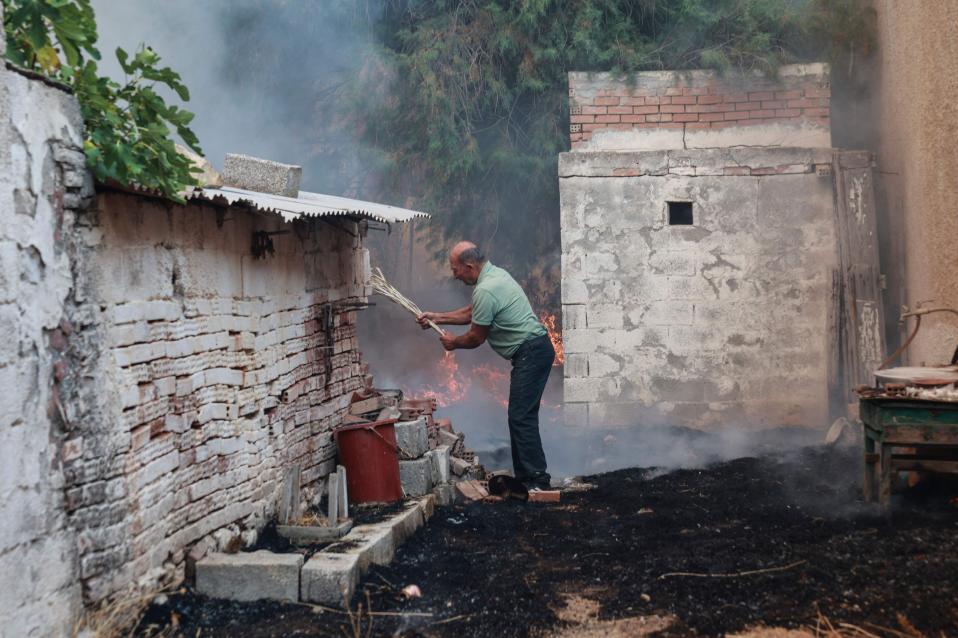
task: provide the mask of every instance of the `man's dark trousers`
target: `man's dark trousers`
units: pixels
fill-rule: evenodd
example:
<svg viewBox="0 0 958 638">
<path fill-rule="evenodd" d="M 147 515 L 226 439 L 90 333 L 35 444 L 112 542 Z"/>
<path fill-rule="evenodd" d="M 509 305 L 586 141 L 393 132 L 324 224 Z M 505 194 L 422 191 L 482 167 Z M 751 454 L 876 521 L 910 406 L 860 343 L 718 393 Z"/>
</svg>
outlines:
<svg viewBox="0 0 958 638">
<path fill-rule="evenodd" d="M 508 418 L 513 464 L 515 477 L 531 487 L 549 488 L 550 476 L 546 470 L 546 462 L 539 431 L 539 411 L 541 398 L 556 355 L 548 335 L 543 335 L 526 340 L 513 355 L 508 410 Z"/>
</svg>

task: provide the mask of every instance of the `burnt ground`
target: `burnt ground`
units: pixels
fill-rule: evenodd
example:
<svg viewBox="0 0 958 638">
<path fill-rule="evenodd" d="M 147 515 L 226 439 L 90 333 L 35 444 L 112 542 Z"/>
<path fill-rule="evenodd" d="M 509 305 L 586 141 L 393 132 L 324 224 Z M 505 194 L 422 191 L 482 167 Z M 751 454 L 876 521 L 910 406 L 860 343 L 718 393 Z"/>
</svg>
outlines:
<svg viewBox="0 0 958 638">
<path fill-rule="evenodd" d="M 627 469 L 587 478 L 595 489 L 563 493 L 562 504 L 478 503 L 441 509 L 400 551 L 391 566 L 373 569 L 362 582 L 375 613 L 372 635 L 457 636 L 637 635 L 641 624 L 663 636 L 720 635 L 757 626 L 814 627 L 819 613 L 834 623 L 851 623 L 881 636 L 905 635 L 958 636 L 958 487 L 943 482 L 922 484 L 901 495 L 890 515 L 860 501 L 861 448 L 805 448 L 792 453 L 743 458 L 698 469 L 665 473 L 646 469 Z M 240 604 L 211 601 L 184 590 L 151 607 L 140 626 L 139 635 L 149 635 L 151 622 L 182 636 L 354 636 L 348 616 L 303 606 L 263 602 Z M 407 584 L 419 585 L 423 597 L 406 601 L 398 591 Z M 656 618 L 658 622 L 619 626 L 606 620 Z M 353 610 L 367 599 L 362 591 L 352 601 Z M 600 628 L 599 633 L 574 633 L 576 628 Z"/>
</svg>

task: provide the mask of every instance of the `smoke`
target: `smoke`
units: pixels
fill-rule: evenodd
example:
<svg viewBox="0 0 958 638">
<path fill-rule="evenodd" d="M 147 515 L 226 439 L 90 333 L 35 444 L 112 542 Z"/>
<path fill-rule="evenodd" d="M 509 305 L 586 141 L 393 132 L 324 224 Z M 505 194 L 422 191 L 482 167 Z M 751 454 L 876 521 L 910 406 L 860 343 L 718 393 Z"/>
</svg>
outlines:
<svg viewBox="0 0 958 638">
<path fill-rule="evenodd" d="M 112 52 L 119 46 L 131 52 L 146 42 L 162 57 L 162 63 L 180 73 L 192 96 L 185 107 L 197 115 L 192 126 L 208 159 L 220 167 L 226 152 L 242 153 L 304 166 L 302 189 L 403 204 L 381 188 L 382 178 L 376 153 L 360 142 L 361 130 L 348 118 L 351 79 L 365 72 L 377 72 L 385 66 L 378 56 L 372 29 L 379 3 L 329 1 L 297 3 L 274 0 L 93 0 L 100 31 L 101 71 L 122 81 L 122 72 Z M 542 402 L 541 431 L 551 471 L 558 476 L 591 473 L 632 466 L 693 467 L 789 444 L 798 434 L 746 433 L 731 428 L 714 434 L 664 427 L 643 427 L 639 422 L 631 430 L 585 431 L 566 427 L 561 418 L 562 368 L 554 368 Z M 437 372 L 444 353 L 434 333 L 421 331 L 406 312 L 374 296 L 376 306 L 360 314 L 360 344 L 380 388 L 399 387 L 412 396 L 442 382 Z M 441 407 L 439 416 L 451 418 L 456 429 L 467 434 L 467 445 L 479 452 L 482 462 L 491 468 L 510 467 L 508 426 L 502 398 L 508 396 L 509 363 L 484 346 L 473 351 L 456 351 L 459 383 L 470 384 L 465 398 Z M 471 290 L 448 277 L 421 242 L 410 242 L 404 292 L 428 310 L 449 310 L 468 304 Z M 402 272 L 401 259 L 391 264 L 393 253 L 406 255 L 398 229 L 389 236 L 370 236 L 373 265 L 384 265 L 390 279 Z M 545 300 L 557 298 L 557 289 L 530 285 L 527 291 L 535 309 L 543 311 Z M 511 256 L 495 254 L 496 236 L 507 228 L 497 225 L 492 237 L 478 237 L 494 260 L 507 265 Z M 475 379 L 477 367 L 503 373 L 485 386 Z M 526 282 L 557 281 L 555 274 L 530 272 Z M 362 95 L 362 99 L 384 99 L 389 93 L 388 82 L 378 95 Z"/>
<path fill-rule="evenodd" d="M 302 189 L 357 197 L 374 189 L 380 176 L 369 170 L 371 152 L 358 142 L 358 132 L 341 117 L 349 100 L 349 81 L 377 56 L 370 29 L 375 16 L 365 3 L 316 2 L 295 3 L 261 0 L 123 0 L 93 0 L 100 38 L 101 72 L 122 81 L 123 75 L 113 52 L 119 46 L 131 53 L 144 43 L 160 54 L 162 63 L 180 74 L 192 97 L 185 107 L 196 115 L 192 126 L 209 161 L 220 168 L 227 152 L 242 153 L 303 166 Z M 168 100 L 177 101 L 174 95 L 164 94 Z"/>
</svg>

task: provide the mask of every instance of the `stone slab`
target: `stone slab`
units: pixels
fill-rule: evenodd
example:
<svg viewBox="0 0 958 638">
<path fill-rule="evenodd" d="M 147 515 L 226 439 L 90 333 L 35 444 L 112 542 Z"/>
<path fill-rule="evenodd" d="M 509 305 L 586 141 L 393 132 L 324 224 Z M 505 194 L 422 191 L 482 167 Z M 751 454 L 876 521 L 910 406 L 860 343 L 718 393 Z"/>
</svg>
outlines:
<svg viewBox="0 0 958 638">
<path fill-rule="evenodd" d="M 313 555 L 302 568 L 301 587 L 300 595 L 303 601 L 328 605 L 343 606 L 352 596 L 361 576 L 359 555 L 354 553 L 337 553 L 324 551 Z"/>
<path fill-rule="evenodd" d="M 332 527 L 328 526 L 318 526 L 276 525 L 277 533 L 295 544 L 309 544 L 336 541 L 352 529 L 354 523 L 350 520 L 340 522 L 337 526 Z"/>
<path fill-rule="evenodd" d="M 400 457 L 404 459 L 416 459 L 422 457 L 429 449 L 428 435 L 425 417 L 421 417 L 413 421 L 398 422 L 394 425 L 395 429 L 397 444 L 400 452 Z"/>
<path fill-rule="evenodd" d="M 299 554 L 276 554 L 264 549 L 253 552 L 243 552 L 234 554 L 212 553 L 196 563 L 196 588 L 198 593 L 212 597 L 240 601 L 251 601 L 265 599 L 292 601 L 298 600 L 300 587 L 300 570 L 303 564 L 303 556 Z"/>
<path fill-rule="evenodd" d="M 424 457 L 419 459 L 399 461 L 400 477 L 402 487 L 407 497 L 417 497 L 425 495 L 432 489 L 432 460 L 428 457 Z"/>
</svg>

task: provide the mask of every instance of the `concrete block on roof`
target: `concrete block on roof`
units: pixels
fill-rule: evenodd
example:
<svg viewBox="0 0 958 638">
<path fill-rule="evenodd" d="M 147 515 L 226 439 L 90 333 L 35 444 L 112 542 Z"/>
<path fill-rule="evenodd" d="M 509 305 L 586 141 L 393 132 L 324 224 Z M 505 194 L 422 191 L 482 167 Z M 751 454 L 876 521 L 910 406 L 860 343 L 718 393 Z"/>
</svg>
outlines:
<svg viewBox="0 0 958 638">
<path fill-rule="evenodd" d="M 232 554 L 213 553 L 196 562 L 196 588 L 199 593 L 215 598 L 243 601 L 266 599 L 295 601 L 299 599 L 300 581 L 300 571 L 303 565 L 303 556 L 299 554 L 277 554 L 264 550 Z"/>
<path fill-rule="evenodd" d="M 290 165 L 244 155 L 231 153 L 226 155 L 222 177 L 225 184 L 238 188 L 288 197 L 298 197 L 299 188 L 302 171 L 302 166 Z"/>
<path fill-rule="evenodd" d="M 425 417 L 421 417 L 415 421 L 399 422 L 395 424 L 396 441 L 400 451 L 400 457 L 406 459 L 415 459 L 423 456 L 429 449 L 428 435 Z"/>
<path fill-rule="evenodd" d="M 413 460 L 404 460 L 399 462 L 400 468 L 400 478 L 402 487 L 407 497 L 418 497 L 427 494 L 431 489 L 433 484 L 432 479 L 432 460 L 428 456 Z"/>
</svg>

